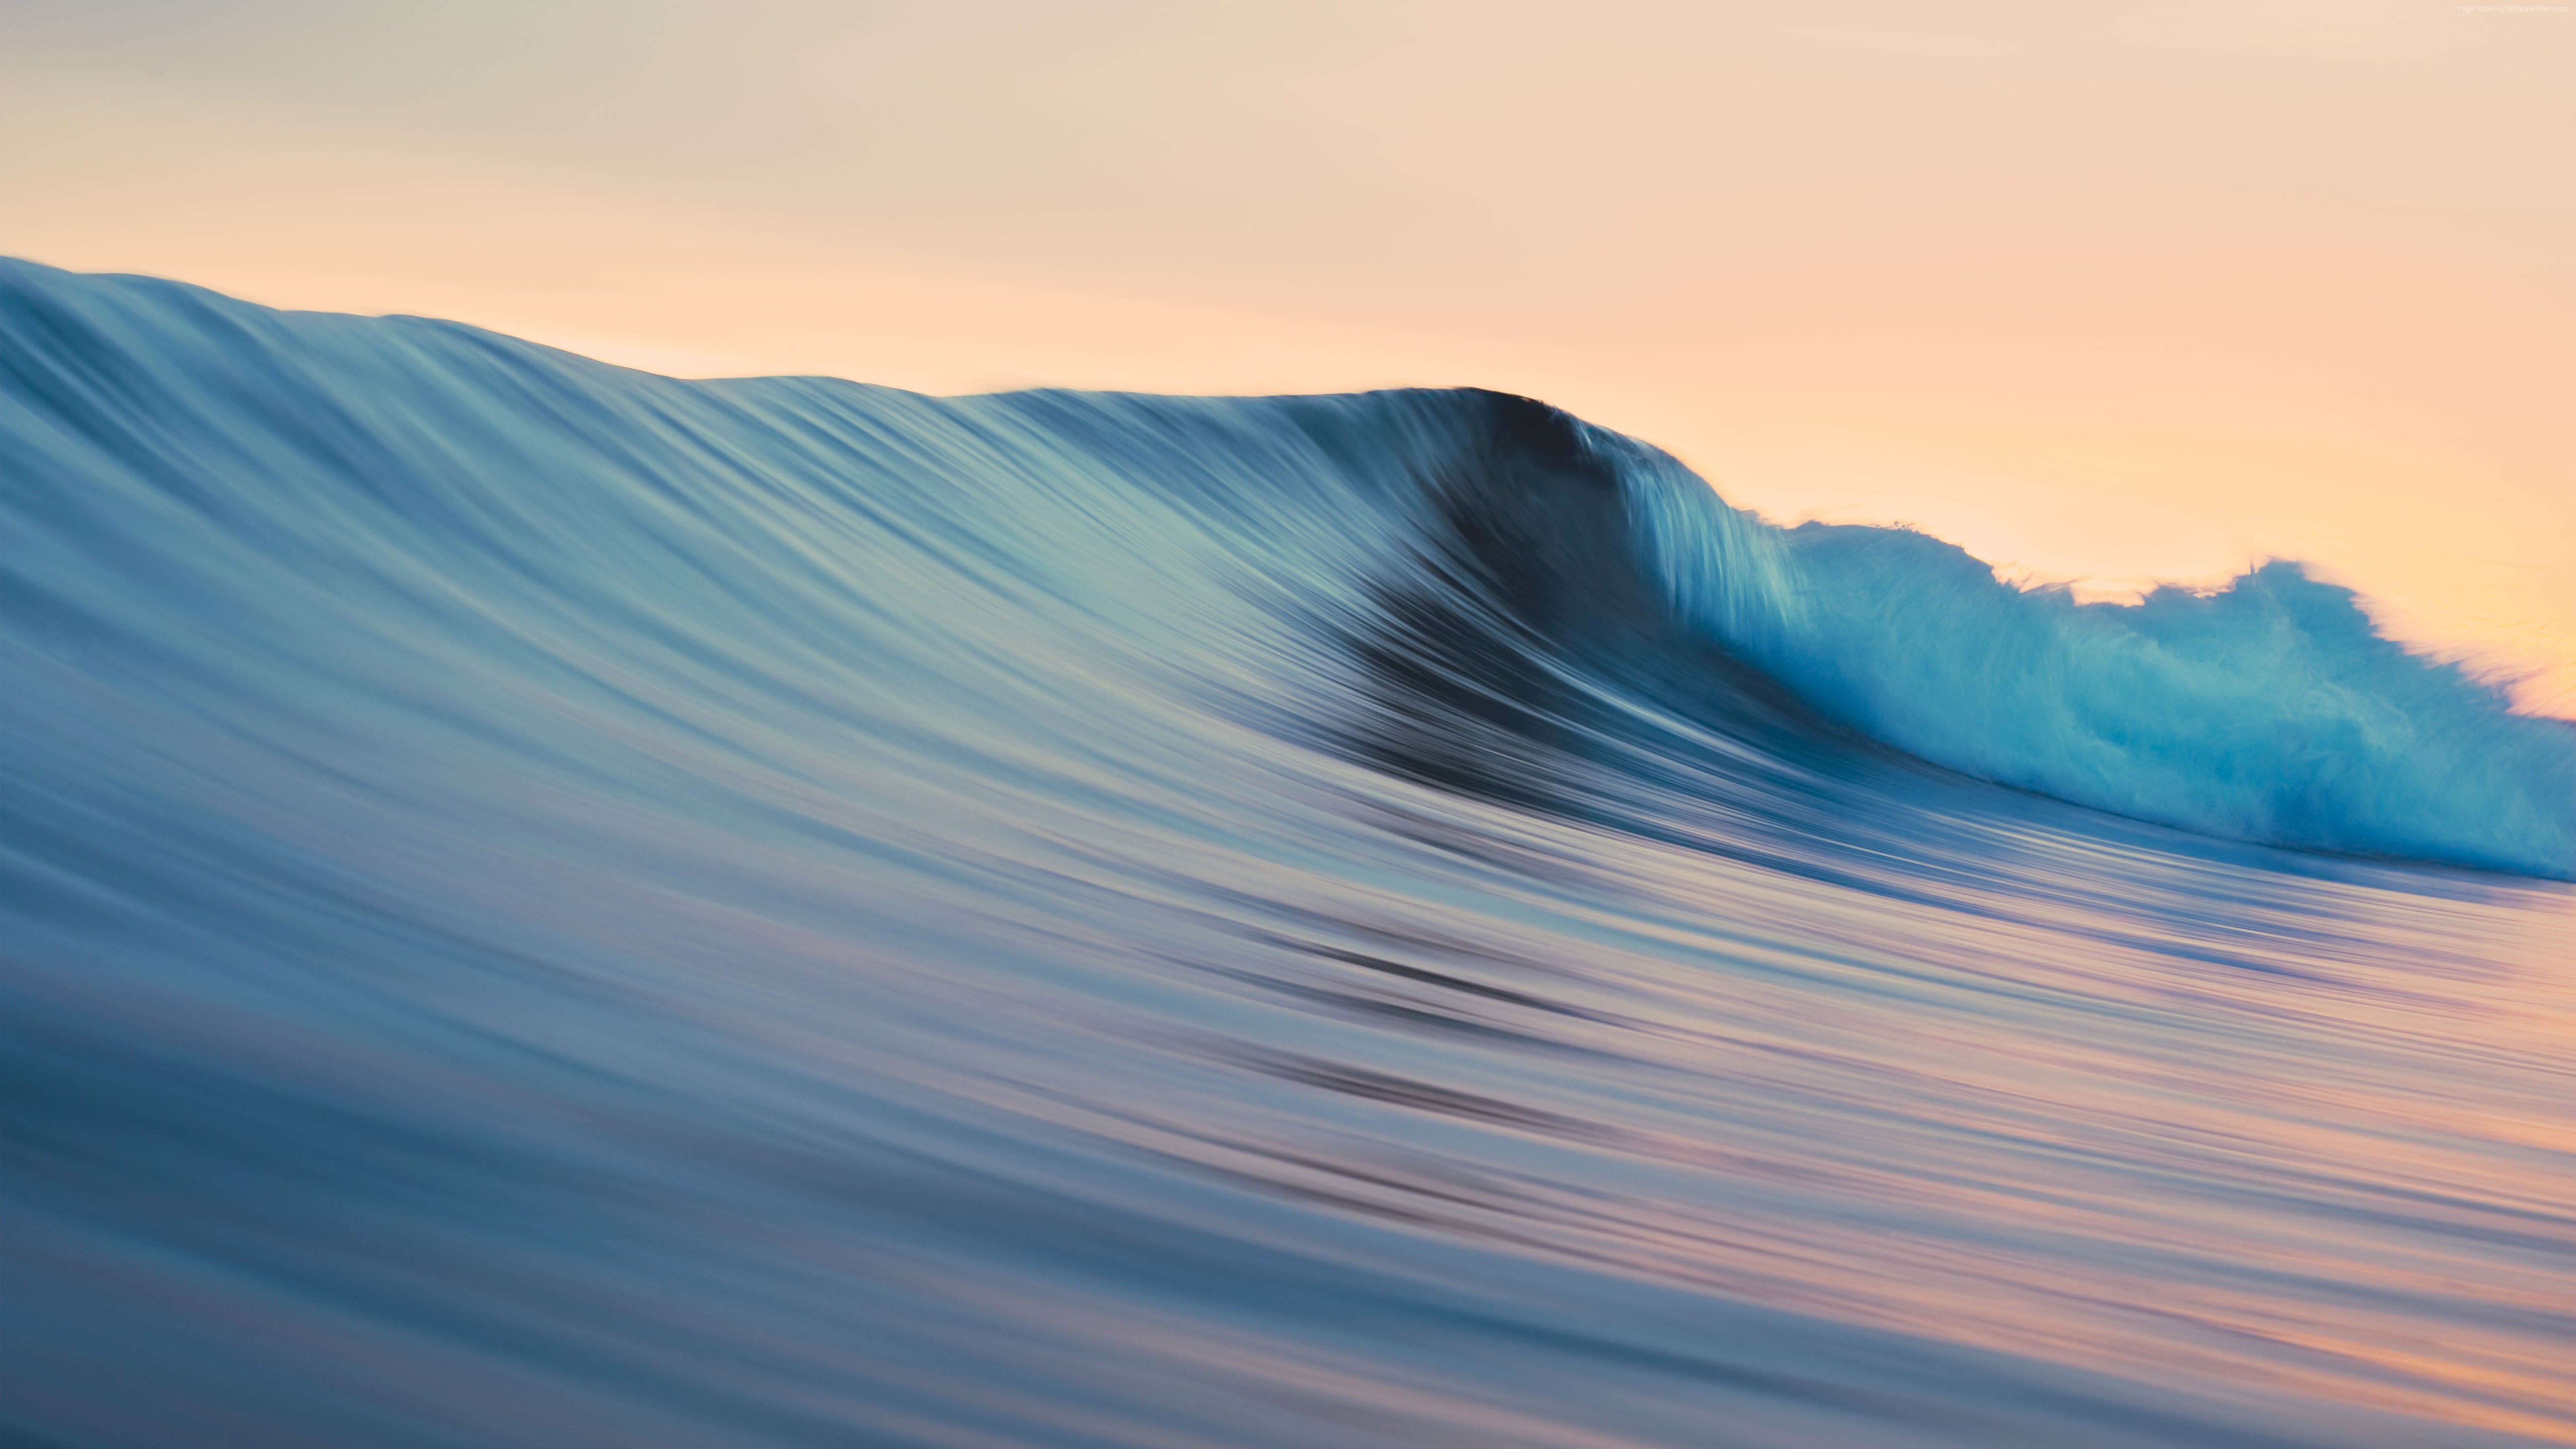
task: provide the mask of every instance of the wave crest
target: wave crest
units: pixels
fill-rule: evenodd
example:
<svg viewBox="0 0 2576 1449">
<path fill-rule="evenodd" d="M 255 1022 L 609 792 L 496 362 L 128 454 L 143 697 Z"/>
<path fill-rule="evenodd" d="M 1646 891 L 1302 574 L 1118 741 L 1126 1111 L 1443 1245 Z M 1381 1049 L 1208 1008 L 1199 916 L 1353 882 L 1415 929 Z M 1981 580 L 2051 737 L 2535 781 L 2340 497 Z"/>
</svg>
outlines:
<svg viewBox="0 0 2576 1449">
<path fill-rule="evenodd" d="M 2452 664 L 2421 657 L 2380 634 L 2347 589 L 2316 581 L 2293 562 L 2269 562 L 2214 592 L 2162 587 L 2135 605 L 2077 602 L 2065 588 L 2017 589 L 1959 547 L 1907 529 L 1859 526 L 1767 527 L 1677 480 L 1668 459 L 1631 469 L 1642 551 L 1679 611 L 1772 673 L 1827 715 L 1917 755 L 1971 775 L 2129 816 L 2223 836 L 2296 848 L 2457 863 L 2562 877 L 2576 871 L 2576 727 L 2514 713 L 2507 693 Z"/>
</svg>

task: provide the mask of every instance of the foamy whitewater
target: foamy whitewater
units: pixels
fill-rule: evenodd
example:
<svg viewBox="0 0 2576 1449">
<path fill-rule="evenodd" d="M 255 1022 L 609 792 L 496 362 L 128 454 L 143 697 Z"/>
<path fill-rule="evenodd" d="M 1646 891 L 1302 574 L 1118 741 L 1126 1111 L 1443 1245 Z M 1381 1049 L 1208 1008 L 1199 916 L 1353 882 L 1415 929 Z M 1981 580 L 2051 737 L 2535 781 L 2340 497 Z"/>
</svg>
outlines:
<svg viewBox="0 0 2576 1449">
<path fill-rule="evenodd" d="M 1245 400 L 1039 392 L 946 400 L 810 377 L 681 383 L 436 321 L 277 313 L 166 282 L 0 267 L 0 1445 L 941 1446 L 2478 1445 L 2576 1440 L 2576 731 L 2376 635 L 2349 595 L 2283 565 L 2125 609 L 2009 587 L 1957 548 L 1908 531 L 1763 524 L 1656 451 L 1523 399 L 1470 391 Z"/>
</svg>

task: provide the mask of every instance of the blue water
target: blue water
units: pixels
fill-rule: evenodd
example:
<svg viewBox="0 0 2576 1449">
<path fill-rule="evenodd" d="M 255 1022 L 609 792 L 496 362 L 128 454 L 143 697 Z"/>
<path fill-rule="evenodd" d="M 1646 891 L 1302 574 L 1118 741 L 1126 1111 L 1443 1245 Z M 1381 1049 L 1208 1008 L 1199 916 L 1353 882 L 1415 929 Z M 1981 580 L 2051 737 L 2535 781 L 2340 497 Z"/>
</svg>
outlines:
<svg viewBox="0 0 2576 1449">
<path fill-rule="evenodd" d="M 1473 391 L 1211 401 L 1043 392 L 944 400 L 818 378 L 679 383 L 440 322 L 276 313 L 173 284 L 0 265 L 0 1445 L 354 1446 L 2483 1445 L 2576 1437 L 2576 737 L 2377 637 L 2348 597 L 2285 566 L 2123 610 L 2010 589 L 1947 544 L 1892 530 L 1774 528 L 1731 510 L 1664 456 L 1528 401 Z"/>
</svg>

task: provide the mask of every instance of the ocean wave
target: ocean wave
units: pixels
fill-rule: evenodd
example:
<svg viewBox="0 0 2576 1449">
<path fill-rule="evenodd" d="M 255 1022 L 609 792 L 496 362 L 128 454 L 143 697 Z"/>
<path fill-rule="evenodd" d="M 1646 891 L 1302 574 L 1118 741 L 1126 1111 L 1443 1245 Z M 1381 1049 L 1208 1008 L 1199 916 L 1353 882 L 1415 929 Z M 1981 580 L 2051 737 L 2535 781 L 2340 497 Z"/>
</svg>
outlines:
<svg viewBox="0 0 2576 1449">
<path fill-rule="evenodd" d="M 1769 527 L 1657 453 L 1530 400 L 1471 390 L 1222 400 L 1040 392 L 944 400 L 816 377 L 680 383 L 434 320 L 277 313 L 172 283 L 0 264 L 0 1369 L 0 1439 L 43 1444 L 1344 1445 L 1864 1444 L 2465 1445 L 2571 1433 L 2568 1132 L 2565 887 L 2354 854 L 2569 873 L 2566 735 L 2372 634 L 2347 597 L 2284 568 L 2120 611 L 2007 588 L 1956 549 L 1902 531 Z"/>
</svg>

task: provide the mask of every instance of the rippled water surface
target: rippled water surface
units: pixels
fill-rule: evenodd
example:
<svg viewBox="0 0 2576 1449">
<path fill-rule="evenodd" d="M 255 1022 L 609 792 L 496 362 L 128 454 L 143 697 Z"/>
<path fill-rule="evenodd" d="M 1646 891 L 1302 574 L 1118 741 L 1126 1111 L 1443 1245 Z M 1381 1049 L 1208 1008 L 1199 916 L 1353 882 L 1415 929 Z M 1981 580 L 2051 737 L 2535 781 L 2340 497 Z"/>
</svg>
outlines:
<svg viewBox="0 0 2576 1449">
<path fill-rule="evenodd" d="M 2099 814 L 1922 764 L 1860 732 L 1869 723 L 1676 602 L 1649 457 L 1534 404 L 1477 392 L 1204 402 L 1038 393 L 946 401 L 816 379 L 677 384 L 434 322 L 278 315 L 172 286 L 7 267 L 0 287 L 0 1441 L 69 1445 L 2455 1445 L 2576 1439 L 2576 900 L 2561 882 L 2289 852 Z M 1698 600 L 1792 566 L 1710 503 Z M 2430 819 L 2412 795 L 2324 775 L 2306 798 L 2337 831 Z M 2507 805 L 2421 828 L 2482 856 Z M 2549 850 L 2546 792 L 2507 845 Z"/>
</svg>

